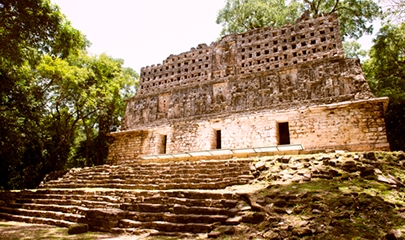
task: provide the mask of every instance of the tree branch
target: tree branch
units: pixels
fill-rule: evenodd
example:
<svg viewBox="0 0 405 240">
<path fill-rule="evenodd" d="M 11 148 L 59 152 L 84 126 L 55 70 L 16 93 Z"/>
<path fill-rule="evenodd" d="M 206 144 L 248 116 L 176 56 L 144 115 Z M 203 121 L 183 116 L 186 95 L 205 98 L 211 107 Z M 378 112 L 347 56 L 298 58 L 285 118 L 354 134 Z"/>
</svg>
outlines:
<svg viewBox="0 0 405 240">
<path fill-rule="evenodd" d="M 336 0 L 335 3 L 334 7 L 333 8 L 330 13 L 332 13 L 336 11 L 337 11 L 338 3 L 339 5 L 339 0 Z"/>
</svg>

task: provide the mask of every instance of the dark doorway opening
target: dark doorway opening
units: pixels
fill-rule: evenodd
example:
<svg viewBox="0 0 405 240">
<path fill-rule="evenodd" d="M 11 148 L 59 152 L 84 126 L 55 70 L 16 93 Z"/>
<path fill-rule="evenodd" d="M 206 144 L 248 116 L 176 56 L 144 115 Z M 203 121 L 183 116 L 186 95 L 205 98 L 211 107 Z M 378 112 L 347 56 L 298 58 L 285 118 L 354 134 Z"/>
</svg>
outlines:
<svg viewBox="0 0 405 240">
<path fill-rule="evenodd" d="M 216 133 L 216 149 L 220 149 L 222 148 L 221 143 L 221 130 L 217 130 Z"/>
<path fill-rule="evenodd" d="M 290 144 L 289 126 L 288 122 L 284 122 L 282 123 L 278 123 L 279 137 L 279 145 L 288 144 Z"/>
<path fill-rule="evenodd" d="M 166 154 L 167 142 L 167 135 L 163 135 L 162 140 L 162 147 L 161 152 L 162 154 Z"/>
</svg>

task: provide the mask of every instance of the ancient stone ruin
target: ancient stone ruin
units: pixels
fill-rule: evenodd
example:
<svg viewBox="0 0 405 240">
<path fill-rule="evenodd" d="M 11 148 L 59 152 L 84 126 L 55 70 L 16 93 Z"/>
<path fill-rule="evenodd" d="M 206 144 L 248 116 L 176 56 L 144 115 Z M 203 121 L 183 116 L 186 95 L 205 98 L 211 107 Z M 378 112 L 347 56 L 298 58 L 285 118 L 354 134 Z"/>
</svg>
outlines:
<svg viewBox="0 0 405 240">
<path fill-rule="evenodd" d="M 209 46 L 202 44 L 188 52 L 170 56 L 160 65 L 142 68 L 139 89 L 136 96 L 127 100 L 127 108 L 120 132 L 110 133 L 114 140 L 109 151 L 109 164 L 76 169 L 46 177 L 37 190 L 0 191 L 0 219 L 69 227 L 69 232 L 93 230 L 147 236 L 159 235 L 180 236 L 189 239 L 204 234 L 211 239 L 221 236 L 253 231 L 254 225 L 264 229 L 247 238 L 283 239 L 296 238 L 321 239 L 348 230 L 334 221 L 351 222 L 354 217 L 388 222 L 391 229 L 393 220 L 374 214 L 384 212 L 391 216 L 403 216 L 405 211 L 394 204 L 383 201 L 381 197 L 337 187 L 305 191 L 300 184 L 329 180 L 349 185 L 353 179 L 373 179 L 392 188 L 405 186 L 402 181 L 387 169 L 405 168 L 405 153 L 375 153 L 374 150 L 388 150 L 384 119 L 384 112 L 388 102 L 388 98 L 375 98 L 370 91 L 358 60 L 344 58 L 336 14 L 312 19 L 302 19 L 294 25 L 288 25 L 278 29 L 265 28 L 227 36 Z M 292 156 L 278 152 L 231 159 L 227 156 L 193 157 L 191 153 L 245 152 L 301 145 L 301 155 Z M 361 151 L 366 153 L 353 153 L 340 150 Z M 321 200 L 335 198 L 324 204 Z M 339 150 L 323 153 L 319 150 Z M 375 234 L 367 239 L 378 239 Z M 393 208 L 401 210 L 394 214 Z M 358 207 L 365 206 L 369 211 Z M 366 216 L 367 211 L 374 215 Z"/>
<path fill-rule="evenodd" d="M 258 147 L 286 144 L 301 144 L 306 150 L 315 149 L 342 149 L 354 151 L 379 150 L 388 150 L 384 119 L 384 111 L 388 103 L 388 98 L 375 98 L 369 88 L 358 60 L 345 58 L 336 14 L 310 19 L 302 19 L 294 25 L 287 25 L 278 29 L 264 28 L 226 36 L 210 45 L 201 44 L 187 52 L 169 56 L 163 63 L 142 68 L 138 92 L 136 96 L 127 100 L 127 108 L 121 131 L 113 133 L 114 141 L 110 149 L 110 161 L 115 162 L 143 155 L 163 154 L 215 149 L 228 149 Z"/>
</svg>

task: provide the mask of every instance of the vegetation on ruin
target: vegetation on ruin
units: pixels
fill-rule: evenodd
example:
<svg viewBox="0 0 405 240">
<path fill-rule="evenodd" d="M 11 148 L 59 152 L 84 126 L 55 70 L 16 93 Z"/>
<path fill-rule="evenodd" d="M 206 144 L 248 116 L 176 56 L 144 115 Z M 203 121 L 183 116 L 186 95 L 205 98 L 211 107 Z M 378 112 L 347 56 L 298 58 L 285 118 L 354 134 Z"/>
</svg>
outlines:
<svg viewBox="0 0 405 240">
<path fill-rule="evenodd" d="M 283 216 L 281 221 L 286 225 L 290 225 L 290 231 L 297 233 L 300 237 L 291 239 L 382 239 L 393 229 L 404 231 L 405 221 L 402 208 L 405 204 L 403 186 L 393 186 L 381 181 L 374 173 L 375 169 L 382 172 L 380 176 L 388 176 L 403 181 L 405 177 L 402 164 L 404 157 L 403 153 L 386 153 L 382 152 L 371 156 L 372 172 L 368 171 L 366 165 L 361 166 L 359 171 L 350 170 L 343 165 L 335 164 L 336 159 L 351 160 L 356 153 L 338 154 L 333 154 L 330 160 L 324 160 L 325 165 L 319 168 L 328 175 L 323 178 L 303 183 L 275 184 L 272 166 L 262 172 L 258 178 L 268 183 L 268 187 L 255 193 L 252 198 L 259 203 L 271 200 L 273 204 L 267 206 L 273 208 L 274 216 Z M 259 233 L 269 231 L 265 228 L 273 223 L 264 221 L 257 226 L 251 225 L 246 226 L 250 233 Z M 311 155 L 306 158 L 318 158 Z"/>
<path fill-rule="evenodd" d="M 138 76 L 136 72 L 131 69 L 123 67 L 123 61 L 103 54 L 99 56 L 90 56 L 85 52 L 89 42 L 81 32 L 74 29 L 56 5 L 51 4 L 49 0 L 31 0 L 23 1 L 11 0 L 0 3 L 0 77 L 1 81 L 0 94 L 0 189 L 25 188 L 35 188 L 47 173 L 74 166 L 90 166 L 104 163 L 108 152 L 108 139 L 106 134 L 118 128 L 125 108 L 123 99 L 133 94 Z"/>
</svg>

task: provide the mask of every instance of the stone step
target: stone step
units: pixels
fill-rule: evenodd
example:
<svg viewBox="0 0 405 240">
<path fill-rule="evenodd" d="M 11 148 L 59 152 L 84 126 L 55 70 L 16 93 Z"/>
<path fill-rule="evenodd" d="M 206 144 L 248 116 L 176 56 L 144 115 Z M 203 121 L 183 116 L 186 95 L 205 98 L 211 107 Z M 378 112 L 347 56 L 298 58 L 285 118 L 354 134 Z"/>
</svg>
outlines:
<svg viewBox="0 0 405 240">
<path fill-rule="evenodd" d="M 235 208 L 229 208 L 231 209 L 223 208 L 210 207 L 194 206 L 186 206 L 178 204 L 172 205 L 163 204 L 143 203 L 122 203 L 121 206 L 121 210 L 133 212 L 143 212 L 160 213 L 164 213 L 183 214 L 206 215 L 225 215 L 231 217 L 236 215 L 239 210 Z"/>
<path fill-rule="evenodd" d="M 155 229 L 151 229 L 129 228 L 122 228 L 116 227 L 118 228 L 112 228 L 110 231 L 111 233 L 123 235 L 135 235 L 139 238 L 146 238 L 149 236 L 154 237 L 152 236 L 157 236 L 159 237 L 155 239 L 165 239 L 164 236 L 171 237 L 168 239 L 199 239 L 198 233 L 176 232 L 169 232 L 159 231 Z"/>
<path fill-rule="evenodd" d="M 107 209 L 121 211 L 119 219 L 126 219 L 130 224 L 120 225 L 125 232 L 138 227 L 144 229 L 152 229 L 156 232 L 169 234 L 179 232 L 199 233 L 210 231 L 213 224 L 227 224 L 227 220 L 235 216 L 238 212 L 237 206 L 239 202 L 237 196 L 232 192 L 224 192 L 205 190 L 166 190 L 162 191 L 132 190 L 125 190 L 113 189 L 109 190 L 95 189 L 90 191 L 83 189 L 41 189 L 37 190 L 23 191 L 18 194 L 11 194 L 16 200 L 5 202 L 4 207 L 0 208 L 0 212 L 4 214 L 4 218 L 13 220 L 56 225 L 69 225 L 65 222 L 82 222 L 90 220 L 85 218 L 91 211 Z M 109 231 L 101 221 L 95 224 L 95 230 Z M 0 195 L 5 198 L 11 195 L 5 193 Z M 104 212 L 100 211 L 100 217 L 104 218 Z M 112 227 L 117 227 L 113 223 Z"/>
<path fill-rule="evenodd" d="M 175 205 L 175 204 L 187 206 L 201 206 L 203 207 L 232 208 L 236 207 L 238 201 L 236 200 L 220 199 L 221 200 L 209 199 L 193 199 L 185 198 L 167 197 L 163 197 L 160 196 L 156 197 L 144 198 L 142 202 L 144 203 L 161 204 L 163 203 L 169 205 Z"/>
<path fill-rule="evenodd" d="M 215 225 L 214 224 L 194 223 L 171 223 L 163 221 L 142 222 L 126 219 L 122 219 L 118 225 L 122 228 L 132 228 L 153 229 L 165 232 L 177 232 L 200 233 L 205 233 L 209 232 L 213 229 Z"/>
<path fill-rule="evenodd" d="M 176 214 L 164 212 L 129 212 L 126 218 L 131 220 L 143 222 L 162 221 L 174 223 L 214 223 L 219 222 L 224 223 L 229 217 L 226 215 L 209 215 L 187 214 Z"/>
<path fill-rule="evenodd" d="M 66 205 L 46 204 L 26 203 L 23 204 L 19 203 L 15 203 L 13 204 L 9 204 L 8 207 L 13 208 L 18 208 L 30 210 L 54 211 L 58 212 L 74 214 L 85 215 L 86 211 L 90 208 L 72 205 Z"/>
<path fill-rule="evenodd" d="M 123 197 L 125 201 L 123 202 L 132 202 L 132 200 L 136 202 L 141 201 L 145 201 L 150 198 L 150 199 L 163 198 L 174 198 L 181 199 L 204 200 L 209 201 L 216 200 L 221 201 L 234 200 L 236 196 L 233 192 L 219 192 L 207 190 L 173 190 L 153 191 L 149 191 L 143 190 L 141 191 L 137 191 L 132 195 L 127 195 Z"/>
<path fill-rule="evenodd" d="M 91 193 L 91 195 L 87 193 L 81 193 L 71 194 L 69 193 L 65 194 L 62 192 L 57 191 L 59 192 L 51 193 L 41 193 L 41 192 L 26 194 L 23 196 L 19 198 L 22 199 L 26 199 L 29 203 L 29 199 L 47 199 L 68 200 L 87 200 L 92 201 L 107 202 L 114 203 L 118 202 L 118 199 L 110 196 L 100 195 L 95 194 Z"/>
<path fill-rule="evenodd" d="M 59 188 L 69 188 L 69 184 L 71 184 L 70 189 L 71 187 L 82 188 L 86 187 L 89 188 L 108 188 L 131 189 L 165 190 L 172 189 L 222 189 L 228 186 L 233 185 L 238 185 L 246 183 L 247 180 L 232 179 L 225 179 L 223 180 L 212 181 L 206 182 L 189 182 L 185 181 L 173 182 L 156 182 L 158 183 L 146 182 L 145 183 L 139 182 L 128 181 L 121 183 L 115 183 L 100 181 L 82 181 L 74 183 L 70 182 L 70 183 L 63 182 L 53 183 L 46 186 L 46 187 Z"/>
<path fill-rule="evenodd" d="M 87 180 L 120 180 L 137 179 L 141 179 L 153 181 L 165 180 L 171 180 L 176 181 L 176 179 L 213 179 L 224 178 L 237 177 L 241 175 L 248 175 L 251 173 L 248 171 L 232 171 L 234 172 L 211 173 L 211 174 L 207 173 L 185 174 L 167 173 L 161 174 L 163 173 L 153 173 L 154 175 L 141 174 L 137 173 L 121 173 L 113 172 L 107 175 L 91 173 L 83 175 L 72 175 L 71 178 Z"/>
<path fill-rule="evenodd" d="M 127 204 L 131 205 L 138 204 L 157 204 L 169 206 L 173 206 L 177 205 L 188 206 L 214 207 L 219 208 L 235 208 L 239 200 L 233 199 L 234 195 L 231 193 L 223 193 L 200 191 L 160 191 L 156 192 L 142 191 L 124 192 L 116 191 L 110 191 L 104 192 L 104 196 L 97 192 L 86 192 L 79 195 L 80 191 L 75 194 L 69 194 L 63 195 L 61 190 L 53 190 L 55 191 L 45 190 L 47 191 L 42 191 L 27 193 L 22 197 L 15 200 L 14 206 L 28 208 L 31 206 L 38 206 L 38 209 L 42 209 L 47 205 L 56 210 L 61 211 L 60 207 L 64 209 L 70 206 L 85 209 L 89 207 L 98 208 L 102 207 L 119 208 L 121 204 Z M 115 198 L 107 194 L 116 194 Z M 118 196 L 121 192 L 122 196 Z"/>
<path fill-rule="evenodd" d="M 221 192 L 198 190 L 169 190 L 167 191 L 160 191 L 159 194 L 172 197 L 184 198 L 199 199 L 233 199 L 235 196 L 233 192 Z"/>
<path fill-rule="evenodd" d="M 106 202 L 110 203 L 147 201 L 147 199 L 167 199 L 172 198 L 178 200 L 183 199 L 192 200 L 208 201 L 211 205 L 213 200 L 222 201 L 231 201 L 236 204 L 234 192 L 219 192 L 207 190 L 168 190 L 158 191 L 136 190 L 121 190 L 117 189 L 111 190 L 107 190 L 89 191 L 73 189 L 42 189 L 35 191 L 25 192 L 18 198 L 27 200 L 23 202 L 25 203 L 31 202 L 35 199 L 45 199 L 68 200 L 84 200 Z M 17 197 L 13 198 L 17 200 Z"/>
<path fill-rule="evenodd" d="M 106 165 L 72 170 L 63 177 L 56 180 L 52 180 L 42 185 L 41 188 L 106 188 L 129 189 L 163 190 L 172 189 L 221 189 L 231 185 L 244 184 L 254 177 L 250 174 L 250 168 L 251 160 L 233 161 L 225 160 L 214 160 L 212 161 L 192 161 L 161 163 L 154 163 L 123 165 L 114 166 L 110 165 Z"/>
<path fill-rule="evenodd" d="M 95 171 L 108 171 L 108 169 L 132 169 L 136 170 L 145 169 L 151 169 L 155 170 L 160 169 L 166 169 L 175 168 L 180 169 L 193 168 L 195 167 L 205 169 L 203 168 L 222 167 L 232 167 L 247 166 L 254 161 L 248 160 L 240 160 L 232 161 L 224 160 L 220 161 L 210 160 L 205 162 L 199 161 L 184 161 L 164 163 L 133 163 L 114 165 L 103 165 L 92 167 L 86 167 L 79 169 L 74 169 L 74 171 L 86 171 L 90 170 Z"/>
<path fill-rule="evenodd" d="M 254 178 L 249 168 L 252 161 L 215 160 L 211 161 L 194 161 L 159 163 L 132 163 L 114 166 L 108 165 L 71 170 L 61 178 L 47 182 L 38 190 L 23 191 L 18 193 L 0 193 L 0 217 L 11 220 L 50 224 L 61 226 L 68 226 L 76 222 L 86 222 L 97 230 L 131 232 L 143 229 L 147 232 L 155 234 L 176 235 L 183 233 L 191 234 L 208 232 L 219 224 L 228 224 L 228 220 L 234 218 L 238 213 L 239 198 L 232 191 L 213 191 L 213 189 L 223 189 L 228 186 L 246 183 Z"/>
<path fill-rule="evenodd" d="M 229 160 L 220 160 L 212 159 L 210 160 L 186 161 L 181 161 L 159 162 L 150 162 L 146 163 L 145 161 L 131 161 L 121 162 L 115 165 L 111 165 L 119 168 L 123 166 L 125 167 L 128 166 L 135 168 L 138 167 L 147 167 L 151 168 L 158 167 L 179 166 L 203 166 L 201 167 L 207 166 L 218 165 L 231 166 L 235 166 L 243 164 L 248 164 L 252 162 L 254 162 L 253 161 L 249 159 Z M 103 165 L 106 166 L 110 166 L 108 165 Z"/>
<path fill-rule="evenodd" d="M 84 207 L 91 208 L 103 208 L 107 207 L 112 208 L 119 208 L 120 204 L 118 203 L 113 203 L 98 201 L 82 200 L 62 199 L 55 199 L 37 198 L 33 199 L 27 198 L 21 198 L 16 200 L 16 203 L 27 204 L 25 203 L 46 204 L 67 205 L 71 205 Z"/>
<path fill-rule="evenodd" d="M 162 174 L 167 173 L 173 174 L 176 173 L 183 174 L 188 172 L 193 173 L 200 171 L 210 173 L 209 171 L 213 169 L 221 170 L 221 172 L 233 172 L 242 170 L 244 171 L 249 170 L 249 165 L 252 161 L 236 161 L 232 162 L 226 161 L 215 162 L 217 161 L 197 162 L 182 162 L 165 164 L 161 163 L 147 164 L 132 164 L 113 166 L 115 165 L 108 165 L 96 166 L 91 168 L 87 167 L 85 168 L 72 171 L 66 174 L 66 176 L 70 175 L 74 175 L 79 176 L 83 175 L 85 176 L 91 174 L 104 175 L 108 175 L 113 172 L 120 173 L 129 173 L 149 175 L 152 173 L 156 173 L 158 172 Z"/>
<path fill-rule="evenodd" d="M 226 209 L 222 208 L 205 207 L 193 206 L 174 205 L 173 210 L 172 212 L 176 214 L 189 214 L 210 215 L 226 215 L 230 217 L 232 217 L 236 215 L 239 211 L 239 209 L 235 208 Z"/>
<path fill-rule="evenodd" d="M 75 214 L 59 212 L 54 211 L 38 210 L 31 210 L 19 208 L 0 207 L 0 212 L 15 215 L 19 215 L 21 216 L 32 217 L 50 219 L 66 221 L 71 222 L 81 222 L 84 218 L 84 216 L 79 214 Z"/>
<path fill-rule="evenodd" d="M 181 189 L 223 189 L 229 186 L 234 185 L 243 184 L 247 181 L 240 180 L 242 181 L 236 180 L 232 181 L 225 181 L 205 183 L 173 183 L 167 182 L 169 183 L 155 184 L 130 184 L 118 183 L 110 184 L 106 183 L 102 184 L 86 183 L 73 183 L 71 182 L 67 183 L 52 182 L 41 187 L 44 188 L 106 188 L 129 189 L 133 189 L 156 190 Z"/>
<path fill-rule="evenodd" d="M 116 227 L 110 229 L 110 232 L 114 234 L 125 235 L 136 235 L 140 239 L 144 237 L 144 238 L 155 235 L 163 236 L 164 233 L 160 234 L 161 232 L 155 229 L 149 229 L 131 228 L 124 228 Z M 180 235 L 174 235 L 172 236 L 181 237 L 181 235 Z M 180 239 L 185 239 L 183 238 L 182 238 Z"/>
<path fill-rule="evenodd" d="M 205 170 L 215 168 L 226 168 L 228 169 L 233 168 L 237 168 L 246 167 L 253 162 L 250 160 L 241 160 L 232 162 L 230 161 L 217 161 L 211 160 L 206 162 L 180 162 L 162 163 L 136 164 L 128 163 L 130 164 L 110 165 L 104 165 L 92 167 L 87 167 L 80 169 L 75 169 L 71 172 L 81 173 L 90 171 L 95 172 L 108 172 L 112 170 L 117 171 L 135 171 L 150 170 L 152 171 L 178 169 L 177 170 L 197 169 L 201 169 Z"/>
<path fill-rule="evenodd" d="M 134 178 L 127 177 L 129 178 L 114 178 L 116 179 L 109 178 L 99 179 L 83 178 L 79 178 L 72 180 L 66 179 L 58 181 L 55 181 L 55 183 L 64 183 L 81 184 L 79 183 L 85 184 L 89 183 L 96 184 L 125 184 L 123 183 L 132 184 L 158 184 L 170 182 L 171 183 L 206 183 L 223 181 L 227 181 L 231 182 L 239 179 L 239 175 L 236 175 L 232 177 L 203 178 L 189 177 L 175 177 L 167 179 L 159 177 L 153 178 L 149 178 L 145 177 L 141 178 L 132 177 Z"/>
<path fill-rule="evenodd" d="M 224 207 L 233 208 L 237 203 L 236 196 L 231 192 L 213 192 L 209 190 L 204 191 L 198 190 L 168 190 L 158 191 L 136 190 L 128 190 L 88 191 L 72 189 L 56 189 L 43 189 L 41 190 L 21 193 L 20 197 L 10 198 L 19 204 L 44 204 L 67 205 L 81 206 L 85 207 L 87 205 L 101 207 L 110 207 L 114 208 L 118 207 L 120 203 L 133 203 L 142 202 L 172 204 L 207 206 Z"/>
<path fill-rule="evenodd" d="M 76 222 L 72 222 L 64 220 L 59 220 L 50 218 L 34 217 L 29 216 L 17 215 L 1 212 L 0 213 L 0 218 L 3 219 L 10 221 L 24 222 L 29 223 L 42 224 L 53 225 L 63 227 L 68 227 L 74 224 L 76 224 Z"/>
<path fill-rule="evenodd" d="M 176 173 L 170 174 L 150 173 L 150 175 L 132 174 L 124 174 L 112 173 L 109 175 L 99 175 L 89 174 L 85 176 L 71 176 L 49 181 L 50 182 L 58 182 L 62 181 L 69 182 L 74 182 L 90 180 L 93 181 L 116 182 L 132 181 L 132 183 L 157 182 L 180 182 L 184 181 L 191 182 L 205 182 L 223 180 L 231 180 L 237 178 L 242 178 L 251 175 L 249 171 L 235 171 L 230 173 L 224 172 L 220 174 L 202 174 L 198 173 L 194 174 L 178 174 Z"/>
</svg>

